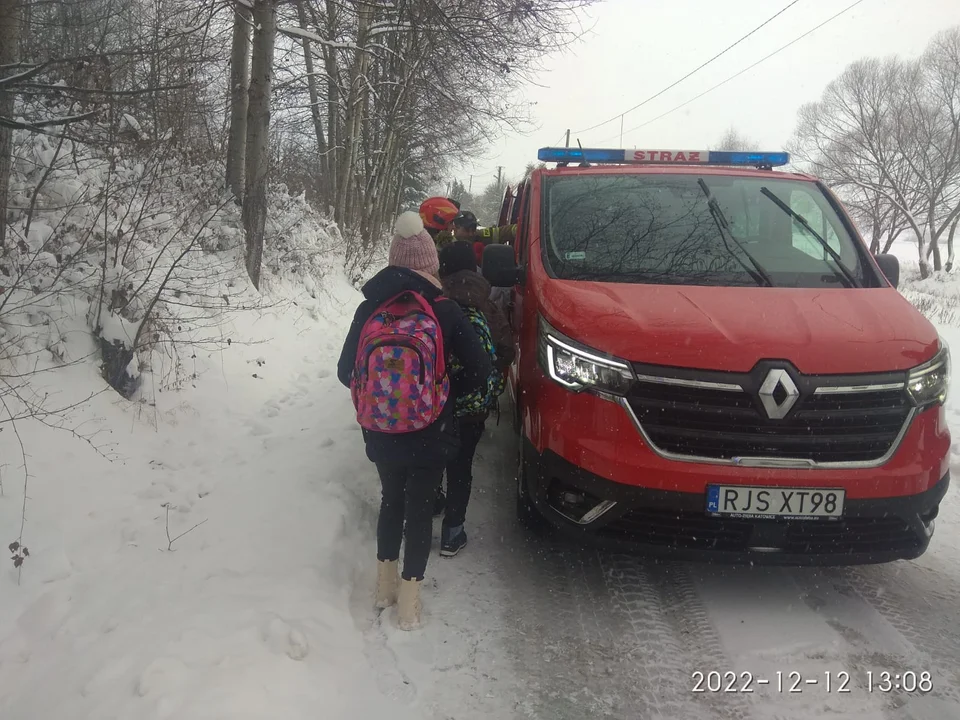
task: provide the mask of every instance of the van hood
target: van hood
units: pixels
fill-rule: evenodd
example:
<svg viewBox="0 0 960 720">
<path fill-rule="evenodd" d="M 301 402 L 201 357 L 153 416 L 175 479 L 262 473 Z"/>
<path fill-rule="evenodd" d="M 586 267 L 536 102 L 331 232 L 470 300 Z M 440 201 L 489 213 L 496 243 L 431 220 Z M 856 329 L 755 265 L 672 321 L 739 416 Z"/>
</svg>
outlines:
<svg viewBox="0 0 960 720">
<path fill-rule="evenodd" d="M 547 320 L 561 332 L 595 349 L 633 362 L 748 373 L 760 359 L 787 359 L 803 374 L 847 374 L 885 372 L 909 369 L 933 357 L 940 345 L 936 330 L 895 288 L 847 289 L 740 288 L 599 283 L 554 280 L 543 285 L 543 310 Z"/>
</svg>

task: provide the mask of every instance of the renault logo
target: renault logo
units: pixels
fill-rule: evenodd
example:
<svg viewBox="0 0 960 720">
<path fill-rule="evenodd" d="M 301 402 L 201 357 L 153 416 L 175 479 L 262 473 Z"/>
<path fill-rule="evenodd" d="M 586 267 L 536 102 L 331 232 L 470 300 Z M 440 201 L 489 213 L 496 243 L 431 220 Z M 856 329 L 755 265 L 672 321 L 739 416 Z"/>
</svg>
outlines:
<svg viewBox="0 0 960 720">
<path fill-rule="evenodd" d="M 759 398 L 769 418 L 775 420 L 782 419 L 788 414 L 799 398 L 799 390 L 789 375 L 784 369 L 772 369 L 768 373 L 759 390 Z"/>
</svg>

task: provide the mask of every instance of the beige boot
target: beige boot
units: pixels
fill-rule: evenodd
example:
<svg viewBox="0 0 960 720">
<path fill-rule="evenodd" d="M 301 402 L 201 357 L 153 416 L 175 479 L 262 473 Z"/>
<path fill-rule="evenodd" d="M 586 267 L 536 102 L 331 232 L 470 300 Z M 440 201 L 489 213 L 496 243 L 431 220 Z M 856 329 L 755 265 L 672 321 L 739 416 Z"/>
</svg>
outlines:
<svg viewBox="0 0 960 720">
<path fill-rule="evenodd" d="M 396 604 L 398 596 L 398 589 L 400 580 L 398 570 L 398 561 L 378 561 L 377 568 L 377 581 L 375 606 L 380 609 L 384 609 Z"/>
<path fill-rule="evenodd" d="M 418 629 L 421 625 L 421 612 L 422 606 L 420 598 L 420 589 L 421 581 L 403 579 L 400 583 L 398 602 L 398 625 L 401 630 L 408 631 Z"/>
</svg>

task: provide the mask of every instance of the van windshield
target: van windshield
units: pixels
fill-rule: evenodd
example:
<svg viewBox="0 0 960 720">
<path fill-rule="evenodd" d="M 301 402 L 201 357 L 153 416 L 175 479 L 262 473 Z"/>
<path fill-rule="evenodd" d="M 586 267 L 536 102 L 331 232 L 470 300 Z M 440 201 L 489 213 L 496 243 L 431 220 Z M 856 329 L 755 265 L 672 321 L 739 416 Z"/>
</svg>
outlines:
<svg viewBox="0 0 960 720">
<path fill-rule="evenodd" d="M 724 286 L 764 286 L 806 288 L 880 286 L 873 273 L 866 267 L 862 252 L 816 183 L 789 179 L 687 174 L 621 174 L 547 178 L 543 234 L 546 261 L 551 274 L 560 279 L 624 283 Z"/>
</svg>

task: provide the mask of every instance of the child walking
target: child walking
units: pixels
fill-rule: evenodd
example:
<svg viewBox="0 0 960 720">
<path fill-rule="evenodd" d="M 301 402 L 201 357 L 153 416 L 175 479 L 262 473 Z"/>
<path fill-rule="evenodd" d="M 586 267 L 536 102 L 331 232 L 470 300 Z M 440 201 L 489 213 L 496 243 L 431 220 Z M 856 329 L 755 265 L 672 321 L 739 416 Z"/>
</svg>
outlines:
<svg viewBox="0 0 960 720">
<path fill-rule="evenodd" d="M 357 309 L 342 350 L 338 366 L 338 379 L 350 389 L 363 434 L 367 458 L 376 464 L 381 483 L 382 495 L 377 531 L 378 555 L 376 606 L 383 609 L 397 603 L 399 628 L 412 631 L 421 624 L 420 586 L 424 578 L 431 543 L 433 506 L 445 465 L 458 454 L 460 442 L 454 411 L 454 392 L 473 392 L 485 383 L 492 369 L 488 354 L 457 302 L 441 298 L 438 252 L 418 213 L 406 212 L 397 219 L 389 253 L 389 264 L 361 288 L 365 298 Z M 450 354 L 457 357 L 461 368 L 453 391 L 447 371 Z M 402 539 L 406 541 L 402 574 L 397 573 Z"/>
<path fill-rule="evenodd" d="M 472 467 L 476 449 L 485 429 L 485 421 L 504 388 L 506 370 L 513 361 L 515 352 L 512 333 L 506 315 L 490 300 L 491 286 L 477 271 L 474 249 L 469 242 L 457 241 L 440 250 L 440 275 L 444 295 L 458 303 L 481 341 L 493 365 L 484 385 L 474 390 L 460 390 L 455 401 L 455 413 L 460 429 L 460 449 L 446 464 L 447 496 L 441 538 L 441 557 L 455 557 L 468 542 L 464 528 L 466 512 L 472 488 Z M 456 356 L 453 361 L 453 382 L 459 382 L 460 365 Z"/>
</svg>

